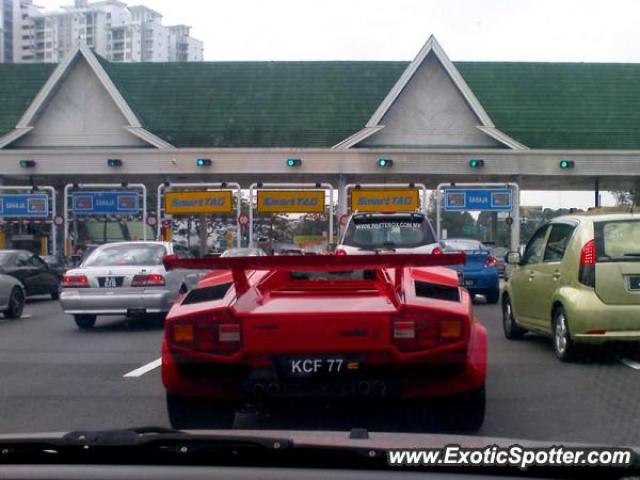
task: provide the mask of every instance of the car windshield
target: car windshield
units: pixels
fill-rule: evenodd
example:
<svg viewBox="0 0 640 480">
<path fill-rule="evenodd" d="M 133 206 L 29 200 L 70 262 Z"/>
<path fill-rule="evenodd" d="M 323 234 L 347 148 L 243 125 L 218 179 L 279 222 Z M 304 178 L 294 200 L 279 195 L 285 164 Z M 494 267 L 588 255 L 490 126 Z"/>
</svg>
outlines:
<svg viewBox="0 0 640 480">
<path fill-rule="evenodd" d="M 372 249 L 389 247 L 396 248 L 411 248 L 430 244 L 435 242 L 435 238 L 425 217 L 421 215 L 405 216 L 365 216 L 354 216 L 350 223 L 343 240 L 344 245 L 368 249 Z"/>
<path fill-rule="evenodd" d="M 0 251 L 0 265 L 2 265 L 6 263 L 13 255 L 13 253 L 11 252 L 4 251 Z"/>
<path fill-rule="evenodd" d="M 164 246 L 152 244 L 123 244 L 103 247 L 92 252 L 88 258 L 82 264 L 83 267 L 122 266 L 152 266 L 161 265 L 163 257 L 167 254 Z"/>
<path fill-rule="evenodd" d="M 224 257 L 236 257 L 257 256 L 262 256 L 262 251 L 255 249 L 232 249 L 224 252 L 219 256 Z"/>
<path fill-rule="evenodd" d="M 451 240 L 446 240 L 445 243 L 447 249 L 450 250 L 469 251 L 490 250 L 480 242 L 475 240 L 465 239 L 453 239 Z"/>
</svg>

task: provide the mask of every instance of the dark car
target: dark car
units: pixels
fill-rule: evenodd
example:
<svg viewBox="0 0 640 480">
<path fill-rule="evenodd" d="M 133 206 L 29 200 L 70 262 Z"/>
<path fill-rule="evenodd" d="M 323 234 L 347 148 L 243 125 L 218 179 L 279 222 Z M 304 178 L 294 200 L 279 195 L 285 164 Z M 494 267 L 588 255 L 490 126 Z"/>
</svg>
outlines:
<svg viewBox="0 0 640 480">
<path fill-rule="evenodd" d="M 56 301 L 59 297 L 60 275 L 56 270 L 51 268 L 41 257 L 25 250 L 0 250 L 0 272 L 14 277 L 21 281 L 25 288 L 26 296 L 39 295 L 50 295 Z"/>
<path fill-rule="evenodd" d="M 50 269 L 58 274 L 61 279 L 67 270 L 72 268 L 75 266 L 70 260 L 63 256 L 59 255 L 47 255 L 42 257 L 41 257 L 50 268 Z"/>
</svg>

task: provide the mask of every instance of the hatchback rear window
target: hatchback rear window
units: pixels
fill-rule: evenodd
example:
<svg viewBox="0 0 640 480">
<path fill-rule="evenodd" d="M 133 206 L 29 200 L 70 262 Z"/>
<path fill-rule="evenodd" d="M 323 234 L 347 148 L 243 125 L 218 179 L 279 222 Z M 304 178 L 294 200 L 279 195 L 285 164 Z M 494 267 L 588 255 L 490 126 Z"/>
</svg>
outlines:
<svg viewBox="0 0 640 480">
<path fill-rule="evenodd" d="M 598 262 L 625 261 L 640 261 L 640 220 L 624 220 L 620 221 L 599 222 L 595 223 L 595 233 L 597 256 Z"/>
<path fill-rule="evenodd" d="M 343 242 L 344 245 L 368 249 L 379 248 L 411 248 L 430 244 L 435 242 L 435 237 L 428 221 L 423 215 L 408 216 L 356 216 L 350 223 Z"/>
</svg>

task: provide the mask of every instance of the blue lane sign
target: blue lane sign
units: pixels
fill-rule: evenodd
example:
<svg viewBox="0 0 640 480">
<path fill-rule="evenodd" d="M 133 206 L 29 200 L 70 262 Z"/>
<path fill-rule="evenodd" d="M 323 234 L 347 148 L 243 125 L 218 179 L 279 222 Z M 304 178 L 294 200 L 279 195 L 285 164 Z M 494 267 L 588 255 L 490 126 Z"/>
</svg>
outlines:
<svg viewBox="0 0 640 480">
<path fill-rule="evenodd" d="M 139 213 L 139 194 L 136 192 L 120 192 L 116 191 L 110 192 L 98 192 L 85 191 L 81 192 L 72 192 L 72 210 L 75 215 L 93 215 L 97 214 L 104 215 L 126 215 Z"/>
<path fill-rule="evenodd" d="M 508 188 L 497 188 L 493 189 L 487 188 L 447 188 L 445 191 L 445 198 L 444 207 L 445 211 L 508 211 L 512 210 L 512 190 Z"/>
<path fill-rule="evenodd" d="M 0 217 L 32 217 L 45 218 L 49 216 L 49 202 L 48 195 L 44 194 L 4 194 L 0 196 Z"/>
</svg>

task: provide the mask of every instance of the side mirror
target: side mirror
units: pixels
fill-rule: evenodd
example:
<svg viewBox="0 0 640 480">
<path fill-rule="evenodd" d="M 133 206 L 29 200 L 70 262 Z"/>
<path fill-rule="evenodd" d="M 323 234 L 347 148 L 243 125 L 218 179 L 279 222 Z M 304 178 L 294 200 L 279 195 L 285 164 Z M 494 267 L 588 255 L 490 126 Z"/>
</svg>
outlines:
<svg viewBox="0 0 640 480">
<path fill-rule="evenodd" d="M 506 255 L 506 262 L 510 265 L 519 265 L 521 261 L 521 254 L 518 252 L 512 252 L 514 251 L 510 252 Z"/>
</svg>

